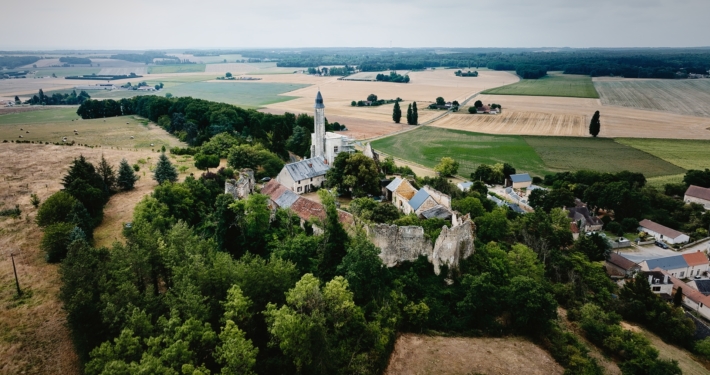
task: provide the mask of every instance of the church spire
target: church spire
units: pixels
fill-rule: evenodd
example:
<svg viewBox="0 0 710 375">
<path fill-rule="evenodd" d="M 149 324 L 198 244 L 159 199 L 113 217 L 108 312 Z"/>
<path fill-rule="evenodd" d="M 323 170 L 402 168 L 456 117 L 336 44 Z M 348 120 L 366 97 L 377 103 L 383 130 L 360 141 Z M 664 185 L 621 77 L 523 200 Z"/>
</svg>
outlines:
<svg viewBox="0 0 710 375">
<path fill-rule="evenodd" d="M 320 91 L 318 91 L 315 101 L 315 103 L 314 108 L 319 109 L 325 108 L 323 103 L 323 99 Z"/>
<path fill-rule="evenodd" d="M 319 90 L 315 99 L 314 128 L 314 132 L 312 136 L 312 140 L 311 157 L 326 157 L 325 146 L 325 120 L 323 98 Z"/>
</svg>

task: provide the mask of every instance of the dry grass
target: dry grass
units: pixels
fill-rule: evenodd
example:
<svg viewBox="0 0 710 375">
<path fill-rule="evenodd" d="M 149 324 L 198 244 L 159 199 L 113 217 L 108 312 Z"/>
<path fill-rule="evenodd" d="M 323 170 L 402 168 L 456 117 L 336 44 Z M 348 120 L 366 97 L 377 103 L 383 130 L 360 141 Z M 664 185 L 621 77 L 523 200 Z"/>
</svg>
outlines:
<svg viewBox="0 0 710 375">
<path fill-rule="evenodd" d="M 520 338 L 461 338 L 437 337 L 409 334 L 404 334 L 398 338 L 385 375 L 404 375 L 427 374 L 455 375 L 476 374 L 515 374 L 542 375 L 561 374 L 565 371 L 547 352 L 527 340 Z"/>
<path fill-rule="evenodd" d="M 439 115 L 441 111 L 429 110 L 425 108 L 439 96 L 451 101 L 456 100 L 461 101 L 482 90 L 515 82 L 519 79 L 510 73 L 490 71 L 480 72 L 479 77 L 465 79 L 455 76 L 453 70 L 435 70 L 409 73 L 412 82 L 407 84 L 380 82 L 343 81 L 333 77 L 319 77 L 300 74 L 263 76 L 263 82 L 278 82 L 311 83 L 312 86 L 283 94 L 287 96 L 296 96 L 301 98 L 266 106 L 266 110 L 273 113 L 312 113 L 315 96 L 319 88 L 324 98 L 327 118 L 331 122 L 337 121 L 346 125 L 354 137 L 359 139 L 377 136 L 401 130 L 401 126 L 395 125 L 391 118 L 392 114 L 393 104 L 374 107 L 351 107 L 351 101 L 365 100 L 369 94 L 375 94 L 382 99 L 394 99 L 399 97 L 405 100 L 400 104 L 405 122 L 406 109 L 411 102 L 416 101 L 419 109 L 419 122 L 422 123 Z"/>
<path fill-rule="evenodd" d="M 652 80 L 595 78 L 594 83 L 601 97 L 601 101 L 604 105 L 617 106 L 667 112 L 685 115 L 705 117 L 710 117 L 710 109 L 707 105 L 710 101 L 710 80 L 705 79 L 689 80 Z"/>
<path fill-rule="evenodd" d="M 658 138 L 683 139 L 710 139 L 710 119 L 644 110 L 611 106 L 602 106 L 598 99 L 501 95 L 479 95 L 475 100 L 481 100 L 484 104 L 497 103 L 503 106 L 503 114 L 494 116 L 470 115 L 463 110 L 455 115 L 449 116 L 431 125 L 447 128 L 498 134 L 543 135 L 588 135 L 588 124 L 595 111 L 599 110 L 601 115 L 601 129 L 599 137 Z"/>
</svg>

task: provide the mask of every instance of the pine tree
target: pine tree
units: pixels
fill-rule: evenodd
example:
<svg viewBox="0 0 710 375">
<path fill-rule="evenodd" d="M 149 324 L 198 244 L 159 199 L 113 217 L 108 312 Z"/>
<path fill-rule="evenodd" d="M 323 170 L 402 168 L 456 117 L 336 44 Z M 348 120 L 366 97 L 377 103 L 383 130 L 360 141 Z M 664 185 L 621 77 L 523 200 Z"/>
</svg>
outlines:
<svg viewBox="0 0 710 375">
<path fill-rule="evenodd" d="M 417 125 L 418 123 L 418 114 L 416 102 L 413 102 L 412 107 L 412 125 Z"/>
<path fill-rule="evenodd" d="M 102 153 L 101 159 L 98 166 L 98 172 L 101 177 L 103 181 L 105 191 L 108 193 L 114 192 L 116 189 L 116 174 L 111 165 L 107 162 Z"/>
<path fill-rule="evenodd" d="M 413 112 L 412 111 L 412 106 L 413 105 L 409 104 L 407 112 L 407 123 L 410 125 L 412 125 Z"/>
<path fill-rule="evenodd" d="M 171 163 L 168 158 L 164 153 L 161 153 L 158 163 L 157 163 L 153 178 L 160 184 L 166 181 L 174 182 L 177 181 L 178 174 L 175 168 Z"/>
<path fill-rule="evenodd" d="M 400 106 L 398 101 L 396 101 L 394 106 L 393 113 L 392 117 L 395 123 L 399 124 L 401 119 L 402 114 Z"/>
<path fill-rule="evenodd" d="M 122 159 L 121 163 L 120 163 L 118 172 L 117 185 L 120 189 L 125 191 L 132 190 L 134 187 L 135 182 L 139 179 L 139 176 L 136 176 L 132 167 L 128 163 L 126 159 Z"/>
<path fill-rule="evenodd" d="M 600 131 L 600 115 L 599 111 L 596 111 L 591 120 L 589 128 L 589 132 L 593 137 L 597 137 Z"/>
<path fill-rule="evenodd" d="M 44 104 L 45 100 L 45 96 L 42 89 L 40 89 L 39 92 L 39 98 L 40 104 Z"/>
</svg>

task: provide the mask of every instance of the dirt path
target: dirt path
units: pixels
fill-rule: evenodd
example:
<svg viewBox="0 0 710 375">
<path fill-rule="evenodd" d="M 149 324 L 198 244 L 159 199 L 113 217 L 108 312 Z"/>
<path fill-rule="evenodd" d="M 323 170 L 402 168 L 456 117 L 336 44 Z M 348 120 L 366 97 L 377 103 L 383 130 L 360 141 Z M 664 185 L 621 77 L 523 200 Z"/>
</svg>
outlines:
<svg viewBox="0 0 710 375">
<path fill-rule="evenodd" d="M 410 334 L 403 334 L 398 338 L 385 375 L 410 375 L 427 374 L 450 375 L 480 374 L 487 375 L 505 375 L 510 374 L 543 375 L 563 374 L 564 370 L 545 350 L 522 338 L 474 338 L 438 337 Z"/>
</svg>

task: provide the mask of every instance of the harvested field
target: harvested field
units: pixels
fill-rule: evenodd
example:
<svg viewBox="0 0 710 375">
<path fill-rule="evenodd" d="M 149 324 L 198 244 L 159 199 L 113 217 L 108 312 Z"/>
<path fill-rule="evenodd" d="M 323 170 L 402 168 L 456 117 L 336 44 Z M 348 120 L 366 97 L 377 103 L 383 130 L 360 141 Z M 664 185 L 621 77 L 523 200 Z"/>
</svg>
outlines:
<svg viewBox="0 0 710 375">
<path fill-rule="evenodd" d="M 275 63 L 271 62 L 261 63 L 235 63 L 233 62 L 208 64 L 205 70 L 206 72 L 215 73 L 222 75 L 228 71 L 234 75 L 248 74 L 252 75 L 257 74 L 291 74 L 300 68 L 285 68 L 277 67 Z"/>
<path fill-rule="evenodd" d="M 121 67 L 101 68 L 100 75 L 129 75 L 132 73 L 139 75 L 144 75 L 148 73 L 148 68 L 144 66 L 142 67 Z"/>
<path fill-rule="evenodd" d="M 657 111 L 661 111 L 692 116 L 710 117 L 710 109 L 707 104 L 710 103 L 710 79 L 682 80 L 660 80 L 595 78 L 594 84 L 600 94 L 602 104 L 610 106 L 619 106 Z"/>
<path fill-rule="evenodd" d="M 525 140 L 536 152 L 550 170 L 559 171 L 573 171 L 585 169 L 613 173 L 625 170 L 642 173 L 647 177 L 663 176 L 684 173 L 684 169 L 643 151 L 618 143 L 611 139 L 584 137 L 544 137 L 522 136 Z"/>
<path fill-rule="evenodd" d="M 373 148 L 377 150 L 399 158 L 417 163 L 429 168 L 435 167 L 443 156 L 451 157 L 460 163 L 458 175 L 469 176 L 479 164 L 511 163 L 517 170 L 529 172 L 536 175 L 543 176 L 551 171 L 545 164 L 532 147 L 528 145 L 521 136 L 492 135 L 442 129 L 426 126 L 418 129 L 371 142 Z"/>
<path fill-rule="evenodd" d="M 199 64 L 211 64 L 222 63 L 225 59 L 229 62 L 234 62 L 238 59 L 240 60 L 244 58 L 241 54 L 230 54 L 215 56 L 195 56 L 191 54 L 185 54 L 169 53 L 170 56 L 176 56 L 182 60 L 186 59 L 192 62 L 195 62 Z"/>
<path fill-rule="evenodd" d="M 502 113 L 497 115 L 479 114 L 471 114 L 460 112 L 452 114 L 432 124 L 437 127 L 498 134 L 562 135 L 567 136 L 584 136 L 588 134 L 588 124 L 584 115 L 562 114 L 554 114 L 539 112 L 527 112 L 506 110 Z"/>
<path fill-rule="evenodd" d="M 456 375 L 481 374 L 485 375 L 512 374 L 546 375 L 563 374 L 564 370 L 547 352 L 534 344 L 522 338 L 472 338 L 438 337 L 410 334 L 404 334 L 397 339 L 394 350 L 384 375 L 404 375 L 427 374 Z"/>
<path fill-rule="evenodd" d="M 267 110 L 287 111 L 293 113 L 312 113 L 314 98 L 319 88 L 324 98 L 326 109 L 326 115 L 330 121 L 337 121 L 345 124 L 352 130 L 350 124 L 357 121 L 343 119 L 346 118 L 359 119 L 377 122 L 386 130 L 388 124 L 394 124 L 391 118 L 393 104 L 374 107 L 351 107 L 351 101 L 365 100 L 369 94 L 374 94 L 383 99 L 394 99 L 399 97 L 405 100 L 400 105 L 404 113 L 411 102 L 416 100 L 419 111 L 419 122 L 422 123 L 437 116 L 443 112 L 425 109 L 439 95 L 448 100 L 456 100 L 461 101 L 486 88 L 498 86 L 517 81 L 517 77 L 505 72 L 481 72 L 479 77 L 465 80 L 455 76 L 451 70 L 436 70 L 432 71 L 411 72 L 412 83 L 406 84 L 375 82 L 343 81 L 333 77 L 318 77 L 301 74 L 262 76 L 264 82 L 311 82 L 312 86 L 285 94 L 300 97 L 297 99 L 267 106 Z M 377 134 L 372 133 L 368 138 Z M 391 130 L 397 131 L 396 127 Z"/>
<path fill-rule="evenodd" d="M 601 130 L 599 136 L 608 138 L 627 137 L 659 138 L 668 139 L 710 139 L 710 118 L 698 117 L 613 106 L 602 106 L 598 99 L 550 97 L 487 95 L 478 95 L 474 100 L 481 100 L 484 104 L 495 103 L 501 104 L 503 108 L 502 114 L 496 116 L 492 123 L 481 124 L 482 115 L 471 115 L 464 109 L 452 116 L 448 116 L 432 125 L 452 129 L 460 129 L 501 134 L 556 135 L 569 135 L 569 127 L 564 126 L 558 127 L 551 126 L 543 121 L 553 122 L 560 115 L 572 119 L 581 119 L 581 127 L 576 130 L 577 134 L 581 131 L 583 136 L 588 134 L 588 124 L 595 111 L 599 110 L 601 115 Z M 524 119 L 542 118 L 543 123 L 527 122 L 510 123 L 498 125 L 496 121 L 509 121 L 514 115 Z"/>
<path fill-rule="evenodd" d="M 537 96 L 576 97 L 579 98 L 600 98 L 592 81 L 591 77 L 579 75 L 566 75 L 559 72 L 550 72 L 548 75 L 539 79 L 525 79 L 513 84 L 487 90 L 483 93 L 494 95 L 514 95 Z"/>
<path fill-rule="evenodd" d="M 696 140 L 671 140 L 649 139 L 627 138 L 622 138 L 615 140 L 619 143 L 633 147 L 667 161 L 684 169 L 699 169 L 703 170 L 710 167 L 710 153 L 707 152 L 710 150 L 710 141 Z"/>
<path fill-rule="evenodd" d="M 64 67 L 52 67 L 33 69 L 32 70 L 38 72 L 33 76 L 28 76 L 27 80 L 28 79 L 46 77 L 51 77 L 53 74 L 61 78 L 69 76 L 87 75 L 94 74 L 99 74 L 102 68 L 98 67 L 91 67 L 87 65 L 86 66 Z"/>
<path fill-rule="evenodd" d="M 205 64 L 179 64 L 175 65 L 157 65 L 148 67 L 148 74 L 157 74 L 180 73 L 184 73 L 205 72 Z"/>
<path fill-rule="evenodd" d="M 222 82 L 198 82 L 179 85 L 170 88 L 169 92 L 176 96 L 187 96 L 237 105 L 245 107 L 255 108 L 292 99 L 294 97 L 281 95 L 284 93 L 300 89 L 306 85 L 299 84 L 269 83 L 264 83 L 260 81 L 250 82 L 220 81 Z"/>
<path fill-rule="evenodd" d="M 361 72 L 350 75 L 344 78 L 348 80 L 371 81 L 375 81 L 378 74 L 383 74 L 389 76 L 391 71 L 379 71 L 375 72 Z M 403 76 L 408 74 L 411 72 L 408 70 L 393 71 Z"/>
</svg>

